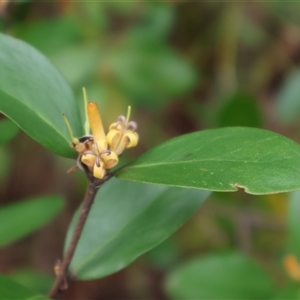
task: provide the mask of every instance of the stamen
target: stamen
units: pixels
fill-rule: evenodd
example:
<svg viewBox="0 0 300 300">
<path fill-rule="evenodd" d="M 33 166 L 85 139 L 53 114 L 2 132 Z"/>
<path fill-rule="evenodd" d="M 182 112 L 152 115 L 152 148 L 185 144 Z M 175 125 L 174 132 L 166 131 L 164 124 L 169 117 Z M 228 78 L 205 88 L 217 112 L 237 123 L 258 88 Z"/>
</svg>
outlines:
<svg viewBox="0 0 300 300">
<path fill-rule="evenodd" d="M 99 155 L 106 154 L 111 154 L 111 151 L 109 150 L 102 150 L 99 154 Z"/>
<path fill-rule="evenodd" d="M 125 123 L 126 119 L 125 116 L 121 115 L 117 118 L 117 125 L 122 124 L 120 123 Z"/>
<path fill-rule="evenodd" d="M 81 155 L 84 155 L 91 154 L 96 156 L 95 152 L 91 150 L 87 150 Z"/>
<path fill-rule="evenodd" d="M 98 144 L 99 143 L 95 142 L 94 143 L 92 146 L 92 147 L 94 151 L 95 155 L 99 155 L 99 151 Z"/>
<path fill-rule="evenodd" d="M 126 123 L 128 123 L 130 118 L 131 110 L 131 106 L 128 106 L 127 110 Z"/>
<path fill-rule="evenodd" d="M 126 128 L 129 129 L 131 127 L 133 132 L 136 131 L 136 130 L 138 126 L 136 122 L 135 121 L 131 121 L 127 124 Z"/>
<path fill-rule="evenodd" d="M 90 133 L 90 127 L 88 119 L 87 106 L 87 95 L 86 90 L 83 86 L 82 90 L 83 92 L 84 103 L 85 119 L 84 127 L 85 131 L 85 135 L 89 135 Z"/>
<path fill-rule="evenodd" d="M 96 161 L 95 162 L 98 168 L 99 167 L 101 166 L 100 161 L 100 156 L 96 156 Z"/>
<path fill-rule="evenodd" d="M 78 165 L 76 165 L 72 167 L 67 170 L 66 173 L 69 174 L 75 171 L 76 171 L 76 170 L 78 167 Z"/>
<path fill-rule="evenodd" d="M 71 139 L 72 143 L 76 145 L 79 144 L 79 140 L 76 138 L 75 138 L 69 122 L 65 114 L 63 113 L 62 112 L 62 116 L 68 129 Z"/>
<path fill-rule="evenodd" d="M 79 169 L 84 170 L 81 162 L 81 157 L 79 154 L 76 161 L 76 163 Z"/>
</svg>

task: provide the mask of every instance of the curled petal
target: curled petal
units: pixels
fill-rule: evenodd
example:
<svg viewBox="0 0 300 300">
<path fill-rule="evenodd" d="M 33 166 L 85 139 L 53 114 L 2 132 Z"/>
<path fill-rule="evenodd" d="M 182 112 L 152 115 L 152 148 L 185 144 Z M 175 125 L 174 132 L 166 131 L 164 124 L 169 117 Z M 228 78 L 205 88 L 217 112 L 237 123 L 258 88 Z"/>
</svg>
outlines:
<svg viewBox="0 0 300 300">
<path fill-rule="evenodd" d="M 110 147 L 110 150 L 116 152 L 117 155 L 119 155 L 123 152 L 125 148 L 129 148 L 134 147 L 137 145 L 138 141 L 138 135 L 137 133 L 130 130 L 127 130 L 123 136 L 117 129 L 113 129 L 111 130 L 110 130 L 107 136 L 107 142 Z"/>
<path fill-rule="evenodd" d="M 119 130 L 115 129 L 111 129 L 107 135 L 107 142 L 110 147 L 110 150 L 115 151 L 116 147 L 117 148 L 122 136 Z"/>
<path fill-rule="evenodd" d="M 116 123 L 112 123 L 109 127 L 109 131 L 114 130 L 112 129 L 116 129 L 116 126 L 118 122 L 114 122 Z"/>
<path fill-rule="evenodd" d="M 119 124 L 120 123 L 125 123 L 126 119 L 127 118 L 123 115 L 121 115 L 117 118 Z"/>
<path fill-rule="evenodd" d="M 98 166 L 95 164 L 93 168 L 93 175 L 95 178 L 102 179 L 105 175 L 106 171 L 103 166 L 103 164 L 102 164 L 99 166 Z"/>
<path fill-rule="evenodd" d="M 88 166 L 90 170 L 91 170 L 94 165 L 95 165 L 96 157 L 94 154 L 89 154 L 89 153 L 87 154 L 83 154 L 81 158 L 81 162 L 87 166 Z"/>
<path fill-rule="evenodd" d="M 137 133 L 135 132 L 133 132 L 129 130 L 127 130 L 122 140 L 124 140 L 125 145 L 126 149 L 133 147 L 135 147 L 137 145 L 139 137 Z"/>
<path fill-rule="evenodd" d="M 122 127 L 123 124 L 119 122 L 114 122 L 116 123 L 112 123 L 109 128 L 109 131 L 114 129 L 121 130 L 122 130 L 123 126 Z"/>
<path fill-rule="evenodd" d="M 129 129 L 133 131 L 136 131 L 138 126 L 137 127 L 137 123 L 134 121 L 130 121 L 127 125 L 127 129 Z"/>
<path fill-rule="evenodd" d="M 103 162 L 106 169 L 110 169 L 114 167 L 118 162 L 118 156 L 115 152 L 111 151 L 110 153 L 105 153 L 101 155 L 101 159 Z"/>
</svg>

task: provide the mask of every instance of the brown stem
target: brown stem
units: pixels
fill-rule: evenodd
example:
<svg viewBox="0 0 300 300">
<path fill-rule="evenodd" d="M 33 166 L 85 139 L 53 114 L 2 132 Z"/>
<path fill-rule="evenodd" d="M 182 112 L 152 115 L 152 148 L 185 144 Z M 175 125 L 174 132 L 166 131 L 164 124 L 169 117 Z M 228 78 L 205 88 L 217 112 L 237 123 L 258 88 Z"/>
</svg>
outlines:
<svg viewBox="0 0 300 300">
<path fill-rule="evenodd" d="M 97 192 L 100 186 L 106 182 L 111 176 L 108 176 L 102 180 L 97 180 L 89 178 L 89 182 L 84 199 L 79 219 L 74 232 L 68 249 L 65 255 L 61 265 L 59 268 L 58 274 L 54 283 L 48 295 L 51 298 L 56 298 L 62 289 L 62 287 L 66 281 L 67 277 L 68 269 L 75 251 L 77 245 L 79 240 L 88 215 L 95 198 Z"/>
<path fill-rule="evenodd" d="M 58 273 L 55 281 L 48 295 L 51 298 L 56 298 L 62 290 L 65 290 L 64 286 L 67 281 L 68 269 L 74 254 L 85 224 L 88 215 L 93 203 L 98 190 L 102 185 L 112 177 L 120 170 L 125 167 L 123 166 L 108 174 L 101 180 L 94 177 L 86 166 L 82 164 L 82 167 L 85 172 L 88 179 L 88 185 L 84 199 L 80 215 L 69 246 L 61 264 L 59 267 Z"/>
</svg>

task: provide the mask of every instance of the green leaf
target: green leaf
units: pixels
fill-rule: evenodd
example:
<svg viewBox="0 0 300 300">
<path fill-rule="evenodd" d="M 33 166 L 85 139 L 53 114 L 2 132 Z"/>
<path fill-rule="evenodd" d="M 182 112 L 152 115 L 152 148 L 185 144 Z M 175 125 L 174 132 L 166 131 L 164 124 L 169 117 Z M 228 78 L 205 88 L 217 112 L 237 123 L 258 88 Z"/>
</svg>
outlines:
<svg viewBox="0 0 300 300">
<path fill-rule="evenodd" d="M 225 101 L 227 101 L 223 105 L 217 117 L 217 127 L 239 126 L 252 127 L 261 127 L 262 123 L 262 118 L 261 113 L 257 104 L 254 98 L 247 94 L 243 92 L 236 92 L 228 97 Z"/>
<path fill-rule="evenodd" d="M 300 202 L 300 191 L 298 191 L 290 194 L 289 198 L 288 207 L 288 241 L 289 251 L 294 254 L 300 259 L 300 231 L 299 224 Z"/>
<path fill-rule="evenodd" d="M 172 272 L 167 279 L 166 286 L 168 293 L 172 299 L 263 299 L 270 299 L 274 291 L 274 284 L 272 279 L 256 262 L 240 253 L 234 252 L 233 253 L 213 254 L 205 257 L 195 258 L 179 267 Z"/>
<path fill-rule="evenodd" d="M 5 119 L 0 122 L 0 145 L 4 144 L 10 140 L 17 134 L 19 130 L 17 126 L 10 120 L 9 119 Z"/>
<path fill-rule="evenodd" d="M 44 293 L 46 294 L 50 289 L 53 284 L 53 277 L 47 275 L 33 270 L 25 269 L 19 269 L 17 270 L 13 270 L 13 271 L 9 273 L 9 278 L 15 281 L 25 287 L 29 289 L 40 293 Z"/>
<path fill-rule="evenodd" d="M 203 189 L 226 192 L 235 191 L 239 188 L 243 188 L 249 194 L 265 194 L 291 191 L 300 189 L 300 146 L 291 140 L 274 132 L 252 128 L 233 127 L 200 131 L 177 137 L 166 142 L 148 151 L 118 173 L 118 178 L 134 181 Z"/>
<path fill-rule="evenodd" d="M 298 285 L 295 281 L 294 283 L 290 283 L 284 286 L 276 292 L 272 298 L 272 300 L 281 300 L 285 299 L 292 300 L 292 299 L 299 300 L 300 298 L 300 292 L 299 283 Z"/>
<path fill-rule="evenodd" d="M 88 218 L 71 264 L 71 270 L 80 279 L 90 279 L 103 277 L 120 270 L 125 267 L 138 257 L 164 240 L 176 230 L 195 212 L 208 196 L 208 192 L 196 190 L 190 190 L 122 181 L 116 179 L 112 179 L 103 186 L 98 193 Z M 78 213 L 73 220 L 68 232 L 66 244 L 68 246 L 78 215 Z"/>
<path fill-rule="evenodd" d="M 50 299 L 45 296 L 39 295 L 38 295 L 19 284 L 8 278 L 0 274 L 0 299 L 3 300 L 10 300 L 14 299 L 18 300 L 22 299 L 23 300 L 45 300 Z"/>
<path fill-rule="evenodd" d="M 0 246 L 3 246 L 12 242 L 36 230 L 45 224 L 57 214 L 60 212 L 63 206 L 63 200 L 59 197 L 52 196 L 43 197 L 30 199 L 21 201 L 17 203 L 12 204 L 0 207 Z"/>
<path fill-rule="evenodd" d="M 50 150 L 60 155 L 68 157 L 74 156 L 74 152 L 69 146 L 70 139 L 68 131 L 61 115 L 62 113 L 66 114 L 73 130 L 76 136 L 81 136 L 83 132 L 82 125 L 79 112 L 71 90 L 65 79 L 62 76 L 50 63 L 44 56 L 32 47 L 21 41 L 0 33 L 1 56 L 0 54 L 0 110 L 11 119 L 23 130 L 35 140 Z"/>
</svg>

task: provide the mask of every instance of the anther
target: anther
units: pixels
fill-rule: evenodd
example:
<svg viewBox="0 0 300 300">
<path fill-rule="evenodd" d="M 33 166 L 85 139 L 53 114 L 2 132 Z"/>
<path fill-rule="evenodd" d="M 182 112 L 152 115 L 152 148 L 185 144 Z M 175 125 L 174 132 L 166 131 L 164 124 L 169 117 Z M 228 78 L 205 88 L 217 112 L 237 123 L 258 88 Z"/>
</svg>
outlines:
<svg viewBox="0 0 300 300">
<path fill-rule="evenodd" d="M 100 161 L 100 156 L 96 156 L 96 158 L 95 162 L 98 168 L 99 167 L 101 166 Z"/>
<path fill-rule="evenodd" d="M 111 152 L 110 150 L 103 150 L 98 154 L 100 155 L 105 154 L 109 154 L 110 156 Z"/>
<path fill-rule="evenodd" d="M 125 116 L 121 115 L 117 118 L 117 125 L 122 124 L 120 123 L 125 123 L 126 119 Z"/>
<path fill-rule="evenodd" d="M 135 121 L 131 121 L 127 124 L 126 128 L 127 127 L 128 130 L 131 126 L 132 130 L 132 131 L 136 131 L 136 130 L 138 126 L 136 122 Z"/>
</svg>

